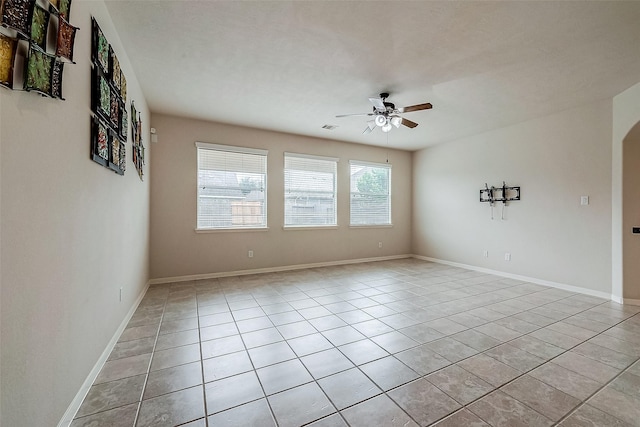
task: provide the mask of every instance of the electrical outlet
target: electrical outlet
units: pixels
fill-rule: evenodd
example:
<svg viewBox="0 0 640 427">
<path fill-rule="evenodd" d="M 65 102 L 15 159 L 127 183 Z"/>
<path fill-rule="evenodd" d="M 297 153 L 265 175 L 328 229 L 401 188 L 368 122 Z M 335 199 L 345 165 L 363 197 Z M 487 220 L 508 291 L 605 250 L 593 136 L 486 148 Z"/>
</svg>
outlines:
<svg viewBox="0 0 640 427">
<path fill-rule="evenodd" d="M 583 206 L 589 205 L 589 196 L 581 196 L 580 199 L 580 204 Z"/>
<path fill-rule="evenodd" d="M 507 252 L 504 257 L 505 261 L 510 261 L 511 259 L 511 254 Z"/>
<path fill-rule="evenodd" d="M 249 250 L 248 252 L 248 256 L 249 258 L 253 258 L 254 254 L 253 250 Z"/>
<path fill-rule="evenodd" d="M 483 250 L 483 255 L 486 259 L 488 256 L 488 250 Z"/>
<path fill-rule="evenodd" d="M 383 247 L 383 244 L 381 240 L 378 244 L 378 247 L 381 248 Z"/>
</svg>

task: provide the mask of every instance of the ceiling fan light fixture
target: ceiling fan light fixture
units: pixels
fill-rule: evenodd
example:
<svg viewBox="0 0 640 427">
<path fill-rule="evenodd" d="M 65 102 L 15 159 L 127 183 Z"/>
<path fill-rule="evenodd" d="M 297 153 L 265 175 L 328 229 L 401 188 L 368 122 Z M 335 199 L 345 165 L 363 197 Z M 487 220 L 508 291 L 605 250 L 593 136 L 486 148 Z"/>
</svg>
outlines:
<svg viewBox="0 0 640 427">
<path fill-rule="evenodd" d="M 402 118 L 398 116 L 395 116 L 390 119 L 391 124 L 395 126 L 398 129 L 402 122 Z"/>
<path fill-rule="evenodd" d="M 375 125 L 381 127 L 385 126 L 387 122 L 387 118 L 383 115 L 377 115 L 375 118 Z"/>
<path fill-rule="evenodd" d="M 392 128 L 392 126 L 390 122 L 388 122 L 382 126 L 381 129 L 385 133 L 390 131 Z"/>
</svg>

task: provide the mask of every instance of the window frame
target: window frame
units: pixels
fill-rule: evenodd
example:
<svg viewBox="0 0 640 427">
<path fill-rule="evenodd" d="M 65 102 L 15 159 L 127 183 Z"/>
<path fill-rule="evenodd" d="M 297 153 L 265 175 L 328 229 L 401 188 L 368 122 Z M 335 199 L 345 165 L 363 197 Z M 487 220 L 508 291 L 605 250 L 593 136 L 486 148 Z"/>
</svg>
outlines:
<svg viewBox="0 0 640 427">
<path fill-rule="evenodd" d="M 233 146 L 195 141 L 196 151 L 196 225 L 195 229 L 196 233 L 229 232 L 256 231 L 264 231 L 268 230 L 268 150 L 237 146 Z M 259 225 L 240 226 L 200 227 L 200 211 L 201 197 L 199 193 L 200 181 L 200 160 L 201 150 L 208 150 L 222 152 L 227 152 L 241 154 L 263 156 L 264 184 L 263 192 L 264 194 L 262 202 L 264 223 Z"/>
<path fill-rule="evenodd" d="M 301 153 L 285 152 L 283 154 L 284 161 L 283 174 L 283 229 L 288 230 L 295 230 L 306 229 L 310 230 L 325 229 L 334 229 L 338 228 L 338 168 L 339 158 L 334 157 L 322 156 Z M 287 179 L 287 157 L 291 158 L 324 161 L 333 163 L 333 223 L 329 224 L 314 224 L 310 223 L 294 224 L 287 224 L 287 205 L 288 184 Z"/>
<path fill-rule="evenodd" d="M 353 228 L 387 228 L 393 226 L 392 191 L 392 165 L 389 163 L 380 163 L 356 160 L 349 160 L 349 226 Z M 387 177 L 388 183 L 386 196 L 388 204 L 388 222 L 382 223 L 376 223 L 354 224 L 353 221 L 353 194 L 363 194 L 361 193 L 352 191 L 352 184 L 353 175 L 352 170 L 353 166 L 359 166 L 367 168 L 371 168 L 386 169 L 388 172 Z"/>
</svg>

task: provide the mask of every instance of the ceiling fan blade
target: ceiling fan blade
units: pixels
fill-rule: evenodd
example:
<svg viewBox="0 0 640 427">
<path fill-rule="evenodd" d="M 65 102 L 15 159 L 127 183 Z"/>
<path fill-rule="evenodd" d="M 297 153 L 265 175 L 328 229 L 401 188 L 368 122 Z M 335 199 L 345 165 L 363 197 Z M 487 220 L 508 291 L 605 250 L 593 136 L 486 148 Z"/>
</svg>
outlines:
<svg viewBox="0 0 640 427">
<path fill-rule="evenodd" d="M 339 118 L 343 117 L 360 116 L 372 116 L 375 114 L 373 113 L 358 113 L 354 114 L 349 114 L 337 115 L 334 117 Z"/>
<path fill-rule="evenodd" d="M 419 125 L 418 124 L 418 123 L 408 120 L 403 118 L 402 121 L 402 125 L 406 126 L 410 128 L 414 128 Z"/>
<path fill-rule="evenodd" d="M 417 111 L 433 108 L 431 103 L 425 103 L 423 104 L 419 104 L 402 108 L 398 109 L 399 112 L 403 113 Z"/>
<path fill-rule="evenodd" d="M 380 98 L 368 98 L 371 103 L 372 103 L 376 110 L 383 111 L 387 110 L 386 109 L 386 105 L 385 107 L 383 100 Z"/>
<path fill-rule="evenodd" d="M 367 126 L 362 133 L 364 134 L 368 134 L 372 132 L 372 128 L 368 126 Z"/>
</svg>

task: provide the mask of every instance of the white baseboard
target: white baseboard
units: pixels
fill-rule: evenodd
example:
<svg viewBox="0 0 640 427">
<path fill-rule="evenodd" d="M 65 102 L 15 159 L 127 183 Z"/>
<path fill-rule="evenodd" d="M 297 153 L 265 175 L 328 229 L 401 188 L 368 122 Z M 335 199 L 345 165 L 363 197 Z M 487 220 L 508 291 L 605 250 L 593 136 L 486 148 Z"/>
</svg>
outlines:
<svg viewBox="0 0 640 427">
<path fill-rule="evenodd" d="M 208 279 L 233 276 L 267 273 L 287 271 L 331 266 L 352 264 L 381 261 L 408 258 L 414 257 L 410 254 L 397 255 L 357 259 L 333 261 L 314 263 L 290 265 L 283 266 L 223 272 L 199 274 L 195 275 L 178 276 L 152 279 L 148 282 L 152 285 L 204 279 Z"/>
<path fill-rule="evenodd" d="M 527 282 L 551 287 L 568 291 L 597 297 L 615 301 L 614 295 L 604 292 L 598 291 L 571 285 L 554 282 L 541 279 L 509 273 L 471 265 L 454 262 L 418 255 L 413 255 L 414 258 L 446 265 L 463 268 L 471 270 Z M 625 304 L 632 304 L 625 299 Z"/>
<path fill-rule="evenodd" d="M 142 291 L 121 323 L 103 352 L 72 401 L 58 424 L 58 427 L 68 427 L 71 423 L 90 389 L 112 351 L 121 335 L 141 302 L 149 287 L 150 283 L 148 281 Z"/>
<path fill-rule="evenodd" d="M 619 304 L 624 304 L 624 302 L 623 298 L 617 295 L 612 295 L 612 301 L 613 301 Z"/>
</svg>

